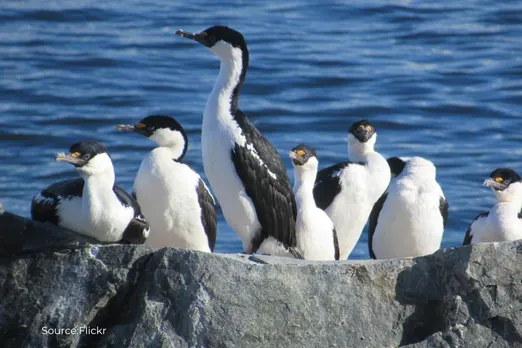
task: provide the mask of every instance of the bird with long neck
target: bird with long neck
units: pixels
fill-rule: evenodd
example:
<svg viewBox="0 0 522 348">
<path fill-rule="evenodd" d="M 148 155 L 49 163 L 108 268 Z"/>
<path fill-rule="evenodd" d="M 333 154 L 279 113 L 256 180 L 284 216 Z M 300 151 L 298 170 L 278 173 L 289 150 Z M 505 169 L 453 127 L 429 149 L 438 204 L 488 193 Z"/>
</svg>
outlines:
<svg viewBox="0 0 522 348">
<path fill-rule="evenodd" d="M 311 260 L 339 260 L 339 250 L 337 237 L 333 223 L 323 210 L 319 209 L 316 205 L 313 194 L 313 189 L 318 167 L 318 161 L 316 153 L 314 149 L 304 144 L 300 144 L 292 149 L 289 154 L 294 168 L 294 190 L 296 198 L 297 210 L 296 229 L 297 247 L 303 255 L 304 259 Z"/>
<path fill-rule="evenodd" d="M 239 95 L 247 73 L 249 61 L 249 53 L 243 35 L 234 29 L 222 26 L 214 26 L 196 34 L 178 30 L 176 35 L 196 41 L 206 47 L 220 59 L 220 68 L 218 76 L 204 110 L 202 130 L 202 154 L 205 173 L 221 207 L 225 218 L 228 223 L 242 239 L 244 252 L 249 253 L 261 252 L 281 256 L 300 257 L 296 246 L 295 231 L 296 206 L 294 197 L 286 169 L 279 154 L 266 138 L 262 135 L 239 108 Z"/>
</svg>

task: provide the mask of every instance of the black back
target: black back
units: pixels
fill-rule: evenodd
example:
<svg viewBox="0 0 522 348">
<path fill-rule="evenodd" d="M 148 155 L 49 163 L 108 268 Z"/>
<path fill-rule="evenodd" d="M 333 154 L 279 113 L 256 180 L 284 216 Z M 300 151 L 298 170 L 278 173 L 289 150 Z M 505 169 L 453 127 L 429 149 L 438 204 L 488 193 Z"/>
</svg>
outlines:
<svg viewBox="0 0 522 348">
<path fill-rule="evenodd" d="M 377 201 L 374 205 L 370 214 L 369 218 L 368 241 L 368 245 L 370 257 L 373 259 L 377 258 L 373 250 L 373 236 L 375 232 L 378 222 L 379 215 L 382 209 L 387 197 L 388 193 L 386 191 Z"/>
<path fill-rule="evenodd" d="M 439 203 L 439 207 L 443 220 L 443 226 L 446 227 L 448 219 L 448 215 L 449 205 L 447 201 L 444 197 L 441 196 L 440 199 Z"/>
<path fill-rule="evenodd" d="M 472 240 L 472 236 L 471 234 L 472 230 L 471 227 L 475 221 L 479 220 L 479 219 L 487 217 L 489 214 L 489 212 L 482 212 L 473 220 L 468 229 L 466 232 L 463 242 L 463 245 L 467 245 L 471 244 Z"/>
<path fill-rule="evenodd" d="M 387 161 L 391 171 L 392 177 L 395 176 L 395 177 L 401 174 L 406 164 L 407 163 L 398 157 L 392 157 L 387 159 Z"/>
<path fill-rule="evenodd" d="M 318 172 L 315 183 L 313 193 L 316 204 L 319 208 L 324 210 L 332 203 L 334 199 L 341 190 L 340 179 L 341 171 L 346 167 L 350 165 L 363 165 L 355 162 L 345 161 L 347 162 L 342 162 L 323 169 Z"/>
<path fill-rule="evenodd" d="M 214 251 L 216 241 L 217 233 L 217 217 L 214 202 L 214 200 L 200 177 L 199 182 L 197 189 L 198 201 L 201 208 L 201 219 L 208 241 L 210 250 Z"/>
<path fill-rule="evenodd" d="M 286 168 L 279 154 L 271 144 L 251 123 L 239 109 L 234 112 L 234 117 L 243 131 L 248 147 L 252 146 L 255 152 L 263 162 L 265 166 L 261 165 L 258 159 L 253 156 L 250 150 L 237 144 L 231 152 L 231 158 L 236 171 L 244 186 L 247 194 L 251 198 L 255 208 L 258 219 L 262 227 L 261 234 L 253 242 L 253 252 L 255 253 L 263 241 L 270 236 L 272 236 L 289 248 L 296 247 L 295 224 L 297 212 L 295 199 Z M 268 169 L 277 176 L 275 180 L 269 173 Z"/>
<path fill-rule="evenodd" d="M 340 258 L 340 251 L 339 246 L 337 233 L 334 227 L 333 231 L 334 245 L 335 254 L 334 255 L 335 260 L 339 260 Z"/>
</svg>

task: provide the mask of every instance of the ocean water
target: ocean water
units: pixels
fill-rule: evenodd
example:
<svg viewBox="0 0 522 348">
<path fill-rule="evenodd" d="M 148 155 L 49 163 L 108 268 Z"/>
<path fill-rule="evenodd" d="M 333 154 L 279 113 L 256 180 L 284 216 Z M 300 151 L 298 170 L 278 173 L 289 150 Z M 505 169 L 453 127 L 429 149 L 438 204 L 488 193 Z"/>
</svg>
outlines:
<svg viewBox="0 0 522 348">
<path fill-rule="evenodd" d="M 98 139 L 106 145 L 114 161 L 118 183 L 129 191 L 142 158 L 154 145 L 146 138 L 115 132 L 115 124 L 135 122 L 149 114 L 161 113 L 173 116 L 188 130 L 190 145 L 185 161 L 203 175 L 200 144 L 200 133 L 203 108 L 218 71 L 219 60 L 201 46 L 175 36 L 176 29 L 198 31 L 216 24 L 228 25 L 243 32 L 249 46 L 251 64 L 239 106 L 281 153 L 291 176 L 293 171 L 286 153 L 300 141 L 317 148 L 321 168 L 346 159 L 346 132 L 352 122 L 368 118 L 378 129 L 377 149 L 386 156 L 422 156 L 433 161 L 438 169 L 438 179 L 450 204 L 449 222 L 444 234 L 443 247 L 460 245 L 469 223 L 478 213 L 494 204 L 493 194 L 481 184 L 496 167 L 510 167 L 522 172 L 522 4 L 518 1 L 439 1 L 435 2 L 397 1 L 272 1 L 258 2 L 236 1 L 128 1 L 124 2 L 5 0 L 0 5 L 0 198 L 6 210 L 29 217 L 31 197 L 52 182 L 77 176 L 72 167 L 54 160 L 54 153 L 67 150 L 72 143 L 84 139 Z M 220 211 L 216 252 L 241 252 L 240 240 L 225 222 Z M 364 232 L 351 258 L 368 258 L 367 237 Z"/>
</svg>

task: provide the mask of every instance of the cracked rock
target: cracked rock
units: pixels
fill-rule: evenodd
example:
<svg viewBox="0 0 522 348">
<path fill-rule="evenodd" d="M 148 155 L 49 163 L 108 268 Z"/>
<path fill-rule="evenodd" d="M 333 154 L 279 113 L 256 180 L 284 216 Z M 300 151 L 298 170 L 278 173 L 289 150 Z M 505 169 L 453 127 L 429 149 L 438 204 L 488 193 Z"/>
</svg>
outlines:
<svg viewBox="0 0 522 348">
<path fill-rule="evenodd" d="M 495 243 L 440 250 L 433 255 L 409 260 L 383 260 L 324 262 L 303 261 L 258 255 L 254 256 L 210 254 L 172 248 L 156 250 L 146 245 L 98 245 L 54 226 L 33 222 L 5 212 L 0 217 L 0 342 L 7 347 L 332 347 L 522 347 L 522 269 L 522 242 Z M 43 330 L 85 327 L 104 329 L 103 334 L 44 334 Z"/>
</svg>

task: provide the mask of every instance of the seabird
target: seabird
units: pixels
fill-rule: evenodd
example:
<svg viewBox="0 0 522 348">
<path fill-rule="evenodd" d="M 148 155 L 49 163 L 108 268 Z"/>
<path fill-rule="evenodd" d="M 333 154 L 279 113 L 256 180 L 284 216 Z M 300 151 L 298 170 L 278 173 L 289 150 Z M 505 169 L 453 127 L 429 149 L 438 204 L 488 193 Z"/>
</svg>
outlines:
<svg viewBox="0 0 522 348">
<path fill-rule="evenodd" d="M 385 158 L 374 150 L 377 134 L 375 128 L 366 120 L 354 122 L 348 133 L 348 154 L 350 160 L 336 164 L 322 170 L 318 173 L 314 189 L 314 196 L 317 206 L 325 211 L 334 223 L 339 242 L 340 256 L 341 261 L 347 259 L 355 246 L 369 217 L 372 207 L 385 191 L 390 181 L 390 168 Z"/>
<path fill-rule="evenodd" d="M 56 161 L 69 163 L 75 166 L 81 178 L 67 180 L 55 183 L 37 194 L 32 200 L 31 215 L 34 220 L 56 224 L 80 234 L 94 238 L 101 242 L 122 242 L 139 244 L 145 241 L 149 233 L 149 224 L 141 213 L 138 203 L 126 192 L 115 184 L 115 175 L 112 162 L 106 149 L 99 141 L 82 141 L 74 144 L 70 147 L 70 153 L 66 155 L 62 153 L 56 156 Z"/>
<path fill-rule="evenodd" d="M 520 211 L 522 207 L 522 180 L 519 174 L 512 169 L 508 168 L 498 168 L 491 173 L 489 178 L 484 182 L 484 186 L 490 187 L 496 196 L 497 202 L 489 212 L 484 212 L 478 215 L 473 221 L 467 231 L 463 243 L 464 245 L 485 242 L 491 242 L 512 241 L 522 239 L 522 215 Z"/>
<path fill-rule="evenodd" d="M 317 207 L 313 195 L 313 187 L 317 173 L 318 161 L 315 150 L 303 144 L 300 144 L 292 149 L 289 154 L 294 168 L 294 191 L 296 199 L 297 209 L 296 230 L 297 246 L 305 260 L 339 260 L 339 248 L 336 234 L 334 224 L 325 212 Z"/>
<path fill-rule="evenodd" d="M 196 34 L 178 30 L 176 35 L 193 40 L 205 46 L 220 59 L 220 71 L 204 110 L 202 129 L 202 154 L 205 173 L 221 207 L 226 221 L 242 239 L 244 252 L 250 254 L 259 251 L 266 254 L 301 258 L 296 245 L 295 229 L 296 205 L 291 185 L 282 159 L 270 142 L 260 133 L 238 106 L 240 91 L 246 77 L 249 61 L 249 53 L 243 35 L 236 30 L 223 26 L 214 26 Z"/>
<path fill-rule="evenodd" d="M 370 256 L 375 259 L 416 257 L 431 254 L 440 248 L 444 229 L 447 222 L 448 210 L 448 203 L 439 184 L 436 180 L 436 168 L 432 162 L 420 157 L 403 158 L 393 157 L 387 160 L 390 166 L 392 178 L 389 187 L 379 200 L 375 204 L 369 218 L 368 240 Z"/>
<path fill-rule="evenodd" d="M 134 194 L 150 224 L 151 233 L 146 243 L 156 248 L 160 248 L 168 246 L 210 252 L 214 250 L 216 239 L 217 222 L 214 199 L 200 176 L 186 164 L 181 162 L 185 155 L 188 147 L 188 137 L 182 126 L 172 117 L 160 115 L 153 115 L 144 118 L 135 125 L 120 125 L 116 128 L 121 131 L 131 131 L 145 136 L 159 145 L 147 154 L 141 164 L 134 182 Z"/>
</svg>

